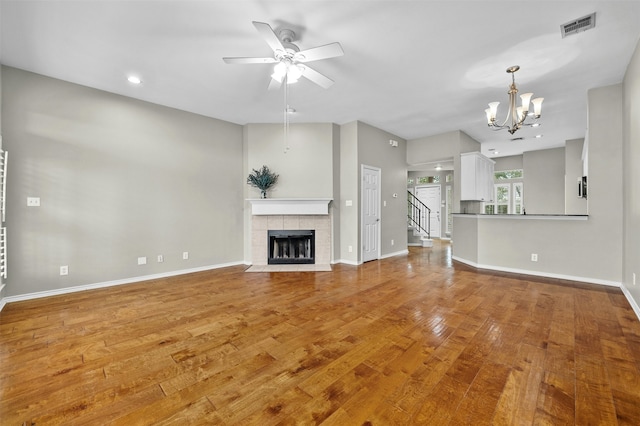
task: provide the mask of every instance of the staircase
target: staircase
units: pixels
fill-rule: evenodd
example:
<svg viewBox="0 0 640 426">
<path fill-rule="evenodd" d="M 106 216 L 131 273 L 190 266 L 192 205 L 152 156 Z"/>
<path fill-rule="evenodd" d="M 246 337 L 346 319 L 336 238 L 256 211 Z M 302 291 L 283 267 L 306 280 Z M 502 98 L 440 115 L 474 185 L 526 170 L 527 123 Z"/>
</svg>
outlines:
<svg viewBox="0 0 640 426">
<path fill-rule="evenodd" d="M 422 247 L 433 247 L 433 241 L 430 237 L 430 218 L 431 210 L 414 195 L 411 192 L 407 191 L 408 211 L 408 228 L 412 230 L 414 236 L 420 236 Z"/>
</svg>

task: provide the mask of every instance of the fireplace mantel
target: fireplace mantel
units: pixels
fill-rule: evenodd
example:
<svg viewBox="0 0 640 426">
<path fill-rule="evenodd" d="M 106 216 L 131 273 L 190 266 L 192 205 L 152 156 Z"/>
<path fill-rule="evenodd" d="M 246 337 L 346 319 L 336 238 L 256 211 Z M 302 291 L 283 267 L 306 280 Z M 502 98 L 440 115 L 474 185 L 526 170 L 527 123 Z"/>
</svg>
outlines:
<svg viewBox="0 0 640 426">
<path fill-rule="evenodd" d="M 246 199 L 251 203 L 252 209 L 252 215 L 329 215 L 329 210 L 328 206 L 332 199 L 328 198 L 278 198 L 268 199 Z"/>
</svg>

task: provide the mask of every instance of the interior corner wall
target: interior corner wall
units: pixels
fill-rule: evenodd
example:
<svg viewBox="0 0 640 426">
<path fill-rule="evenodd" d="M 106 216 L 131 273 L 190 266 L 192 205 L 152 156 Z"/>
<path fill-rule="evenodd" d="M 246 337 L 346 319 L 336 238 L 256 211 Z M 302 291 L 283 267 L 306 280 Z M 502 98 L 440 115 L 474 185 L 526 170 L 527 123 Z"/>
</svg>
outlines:
<svg viewBox="0 0 640 426">
<path fill-rule="evenodd" d="M 640 42 L 639 42 L 628 66 L 623 83 L 623 133 L 624 137 L 623 148 L 623 192 L 622 196 L 623 204 L 623 276 L 622 280 L 623 286 L 635 302 L 636 314 L 640 316 L 640 237 L 640 185 L 640 168 L 637 164 L 640 160 Z M 636 284 L 632 283 L 634 273 L 636 277 Z"/>
<path fill-rule="evenodd" d="M 2 106 L 4 146 L 12 154 L 8 178 L 7 226 L 9 237 L 7 296 L 17 296 L 119 281 L 241 262 L 243 257 L 243 203 L 242 126 L 105 92 L 16 69 L 5 67 L 2 71 Z M 26 207 L 27 197 L 40 197 L 40 207 Z M 69 274 L 61 277 L 59 268 L 68 265 Z M 138 257 L 146 257 L 148 263 L 138 266 Z M 186 261 L 181 257 L 184 251 L 190 254 Z M 164 262 L 157 262 L 157 255 L 163 255 Z"/>
<path fill-rule="evenodd" d="M 341 181 L 340 177 L 341 169 L 340 134 L 340 126 L 334 124 L 332 125 L 333 155 L 333 201 L 330 206 L 332 213 L 332 246 L 331 259 L 334 263 L 340 256 L 341 216 L 342 212 L 341 195 Z"/>
<path fill-rule="evenodd" d="M 564 214 L 565 206 L 565 148 L 554 148 L 544 150 L 525 152 L 523 156 L 524 190 L 524 208 L 528 214 Z"/>
<path fill-rule="evenodd" d="M 622 84 L 588 90 L 588 129 L 589 151 L 588 198 L 588 229 L 585 230 L 593 242 L 593 247 L 581 248 L 581 251 L 589 251 L 582 256 L 585 264 L 597 263 L 597 274 L 608 276 L 611 281 L 622 282 L 623 210 L 623 182 L 622 178 L 623 162 L 623 107 Z M 606 243 L 606 249 L 593 250 L 599 245 Z"/>
<path fill-rule="evenodd" d="M 405 194 L 407 180 L 406 141 L 397 136 L 362 122 L 358 122 L 358 156 L 359 160 L 358 171 L 361 171 L 361 164 L 381 169 L 380 216 L 381 221 L 380 232 L 380 253 L 382 257 L 395 253 L 406 250 L 407 246 L 407 203 Z M 397 146 L 391 146 L 390 140 L 398 141 Z"/>
</svg>

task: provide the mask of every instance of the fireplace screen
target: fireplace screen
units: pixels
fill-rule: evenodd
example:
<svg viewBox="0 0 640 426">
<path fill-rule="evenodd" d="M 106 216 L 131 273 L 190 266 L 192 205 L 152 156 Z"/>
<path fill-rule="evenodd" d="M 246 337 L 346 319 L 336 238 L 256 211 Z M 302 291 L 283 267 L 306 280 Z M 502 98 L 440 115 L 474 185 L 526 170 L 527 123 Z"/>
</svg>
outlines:
<svg viewBox="0 0 640 426">
<path fill-rule="evenodd" d="M 269 230 L 268 235 L 269 253 L 268 264 L 315 264 L 314 256 L 315 250 L 315 230 Z"/>
</svg>

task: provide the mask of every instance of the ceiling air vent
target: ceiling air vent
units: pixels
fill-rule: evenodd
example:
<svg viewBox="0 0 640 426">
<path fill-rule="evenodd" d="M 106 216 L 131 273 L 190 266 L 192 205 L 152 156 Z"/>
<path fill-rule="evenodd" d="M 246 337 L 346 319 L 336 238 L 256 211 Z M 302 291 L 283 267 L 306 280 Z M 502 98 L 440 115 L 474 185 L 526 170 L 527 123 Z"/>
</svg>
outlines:
<svg viewBox="0 0 640 426">
<path fill-rule="evenodd" d="M 563 38 L 567 36 L 579 33 L 595 27 L 595 12 L 591 14 L 571 21 L 562 25 L 561 26 L 561 33 Z"/>
</svg>

